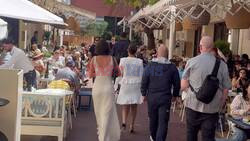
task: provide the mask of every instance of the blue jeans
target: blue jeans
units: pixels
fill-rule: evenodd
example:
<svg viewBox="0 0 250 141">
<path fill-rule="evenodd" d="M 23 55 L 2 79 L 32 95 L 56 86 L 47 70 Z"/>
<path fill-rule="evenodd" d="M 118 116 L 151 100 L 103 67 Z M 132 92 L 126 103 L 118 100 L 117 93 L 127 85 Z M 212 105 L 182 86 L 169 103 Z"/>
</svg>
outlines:
<svg viewBox="0 0 250 141">
<path fill-rule="evenodd" d="M 228 139 L 216 139 L 216 141 L 245 141 L 249 138 L 248 137 L 245 131 L 241 129 L 237 128 L 235 128 L 235 132 L 234 132 L 233 136 Z"/>
<path fill-rule="evenodd" d="M 231 137 L 229 141 L 246 141 L 248 139 L 247 135 L 245 131 L 238 128 L 235 128 L 235 132 L 232 137 Z"/>
</svg>

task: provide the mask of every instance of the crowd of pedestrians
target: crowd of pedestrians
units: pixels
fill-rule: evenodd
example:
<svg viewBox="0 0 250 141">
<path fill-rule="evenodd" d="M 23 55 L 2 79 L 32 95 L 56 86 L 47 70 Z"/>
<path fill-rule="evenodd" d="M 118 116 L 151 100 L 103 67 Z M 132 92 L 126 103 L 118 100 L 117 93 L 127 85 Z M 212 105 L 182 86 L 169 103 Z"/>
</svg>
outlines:
<svg viewBox="0 0 250 141">
<path fill-rule="evenodd" d="M 97 133 L 99 141 L 118 141 L 122 132 L 128 131 L 135 134 L 135 126 L 138 104 L 147 103 L 148 109 L 150 137 L 152 141 L 166 141 L 167 135 L 171 104 L 174 102 L 184 104 L 186 111 L 187 141 L 197 141 L 199 131 L 201 131 L 201 137 L 203 141 L 215 141 L 215 134 L 219 116 L 227 100 L 229 90 L 241 93 L 241 95 L 236 96 L 231 105 L 231 115 L 246 115 L 250 110 L 249 98 L 250 92 L 249 85 L 250 65 L 248 56 L 245 53 L 242 57 L 230 55 L 226 58 L 221 52 L 214 47 L 212 38 L 208 36 L 201 37 L 200 46 L 200 54 L 194 58 L 188 59 L 176 57 L 168 61 L 168 50 L 161 40 L 155 50 L 149 53 L 146 46 L 138 46 L 128 41 L 126 33 L 122 33 L 119 41 L 114 41 L 108 42 L 102 38 L 96 37 L 92 45 L 88 46 L 83 43 L 80 48 L 72 49 L 65 46 L 59 47 L 55 47 L 50 58 L 45 59 L 44 54 L 49 50 L 37 45 L 36 32 L 32 38 L 31 52 L 27 54 L 22 50 L 16 47 L 11 39 L 5 39 L 1 42 L 1 46 L 5 51 L 5 57 L 0 60 L 0 68 L 8 68 L 23 69 L 27 91 L 40 86 L 36 78 L 53 76 L 55 80 L 65 80 L 77 91 L 80 87 L 91 79 L 93 80 L 92 94 L 97 124 Z M 233 138 L 239 141 L 243 141 L 249 136 L 249 132 L 236 128 Z M 116 108 L 116 104 L 121 105 L 122 109 L 121 121 L 119 121 Z M 208 96 L 206 91 L 214 91 L 214 94 Z M 218 83 L 211 86 L 209 81 Z M 210 101 L 202 99 L 202 96 L 207 97 Z"/>
</svg>

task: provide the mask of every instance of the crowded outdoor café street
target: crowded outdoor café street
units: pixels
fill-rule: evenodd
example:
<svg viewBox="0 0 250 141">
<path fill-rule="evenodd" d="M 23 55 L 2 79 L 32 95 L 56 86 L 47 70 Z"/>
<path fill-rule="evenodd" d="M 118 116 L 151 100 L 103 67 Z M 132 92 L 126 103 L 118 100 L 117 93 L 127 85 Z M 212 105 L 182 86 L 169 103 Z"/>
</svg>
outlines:
<svg viewBox="0 0 250 141">
<path fill-rule="evenodd" d="M 0 141 L 136 141 L 140 140 L 145 141 L 246 141 L 250 139 L 250 0 L 107 0 L 0 0 Z"/>
</svg>

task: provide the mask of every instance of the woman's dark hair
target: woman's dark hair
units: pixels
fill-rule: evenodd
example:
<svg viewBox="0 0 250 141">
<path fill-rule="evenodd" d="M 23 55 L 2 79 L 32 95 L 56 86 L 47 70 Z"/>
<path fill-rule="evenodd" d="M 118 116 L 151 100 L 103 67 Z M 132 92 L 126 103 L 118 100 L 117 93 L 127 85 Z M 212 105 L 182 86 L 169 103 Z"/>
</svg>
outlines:
<svg viewBox="0 0 250 141">
<path fill-rule="evenodd" d="M 246 54 L 242 54 L 242 59 L 249 60 L 249 56 Z"/>
<path fill-rule="evenodd" d="M 37 45 L 38 49 L 42 50 L 40 49 L 42 49 L 42 45 L 40 44 Z"/>
<path fill-rule="evenodd" d="M 243 70 L 247 73 L 248 72 L 246 68 L 242 68 L 237 72 L 239 73 Z"/>
<path fill-rule="evenodd" d="M 131 55 L 135 55 L 137 51 L 137 46 L 133 44 L 129 45 L 128 51 Z"/>
<path fill-rule="evenodd" d="M 52 51 L 55 52 L 56 50 L 60 50 L 60 46 L 55 46 L 54 50 Z"/>
<path fill-rule="evenodd" d="M 105 40 L 100 40 L 97 44 L 95 50 L 96 55 L 109 55 L 110 54 L 110 50 L 109 45 Z"/>
<path fill-rule="evenodd" d="M 242 91 L 243 96 L 242 94 L 244 100 L 248 100 L 249 99 L 248 95 L 248 91 L 247 90 L 250 85 L 250 84 L 249 80 L 243 89 L 243 93 Z"/>
</svg>

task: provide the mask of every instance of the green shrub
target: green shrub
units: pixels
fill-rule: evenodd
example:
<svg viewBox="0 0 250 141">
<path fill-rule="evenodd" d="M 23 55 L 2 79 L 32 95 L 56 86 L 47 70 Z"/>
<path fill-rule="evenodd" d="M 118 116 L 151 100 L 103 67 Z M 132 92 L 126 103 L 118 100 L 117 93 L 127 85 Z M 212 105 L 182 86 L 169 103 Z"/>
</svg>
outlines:
<svg viewBox="0 0 250 141">
<path fill-rule="evenodd" d="M 51 52 L 44 52 L 44 58 L 49 58 L 53 55 L 52 54 Z"/>
<path fill-rule="evenodd" d="M 217 40 L 214 45 L 215 45 L 215 47 L 219 49 L 224 55 L 228 55 L 230 52 L 230 44 L 227 42 L 223 40 Z"/>
</svg>

